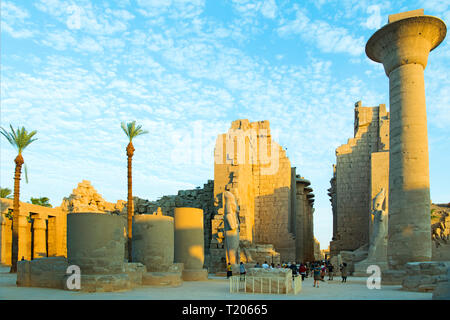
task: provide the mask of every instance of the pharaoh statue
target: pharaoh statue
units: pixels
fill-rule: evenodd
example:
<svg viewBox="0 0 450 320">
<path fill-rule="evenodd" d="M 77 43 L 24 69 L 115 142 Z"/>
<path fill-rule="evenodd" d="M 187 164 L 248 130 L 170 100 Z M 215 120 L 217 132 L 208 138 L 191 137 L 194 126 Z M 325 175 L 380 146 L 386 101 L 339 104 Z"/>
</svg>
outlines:
<svg viewBox="0 0 450 320">
<path fill-rule="evenodd" d="M 236 199 L 235 195 L 230 191 L 230 185 L 228 184 L 225 188 L 223 195 L 224 221 L 224 232 L 226 257 L 227 263 L 229 263 L 233 266 L 238 265 L 240 261 L 239 244 L 239 208 Z"/>
<path fill-rule="evenodd" d="M 156 212 L 153 212 L 153 215 L 158 215 L 162 216 L 163 214 L 161 208 L 162 207 L 158 207 Z"/>
<path fill-rule="evenodd" d="M 372 210 L 373 220 L 373 225 L 372 234 L 370 240 L 368 255 L 368 261 L 376 261 L 384 258 L 384 252 L 381 252 L 387 247 L 388 220 L 388 215 L 386 211 L 386 192 L 384 188 L 381 188 L 380 192 L 377 194 L 373 200 L 373 206 Z"/>
</svg>

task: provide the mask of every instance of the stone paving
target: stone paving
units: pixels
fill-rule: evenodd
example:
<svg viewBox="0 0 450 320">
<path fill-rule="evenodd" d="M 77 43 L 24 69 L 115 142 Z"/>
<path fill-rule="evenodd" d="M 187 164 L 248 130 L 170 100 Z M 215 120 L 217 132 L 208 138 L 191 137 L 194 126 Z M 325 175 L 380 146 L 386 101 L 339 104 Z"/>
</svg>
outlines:
<svg viewBox="0 0 450 320">
<path fill-rule="evenodd" d="M 173 288 L 149 287 L 151 286 L 139 287 L 131 291 L 104 293 L 83 293 L 53 289 L 21 287 L 15 286 L 16 274 L 9 274 L 9 268 L 0 266 L 0 300 L 36 299 L 59 300 L 177 300 L 431 300 L 433 293 L 423 293 L 402 291 L 400 286 L 383 286 L 379 289 L 368 289 L 366 285 L 366 278 L 360 277 L 348 277 L 347 283 L 341 283 L 339 276 L 332 281 L 321 282 L 319 288 L 314 288 L 312 278 L 304 279 L 302 291 L 298 295 L 274 294 L 233 294 L 229 292 L 229 283 L 227 279 L 210 275 L 209 281 L 185 282 L 181 287 Z"/>
</svg>

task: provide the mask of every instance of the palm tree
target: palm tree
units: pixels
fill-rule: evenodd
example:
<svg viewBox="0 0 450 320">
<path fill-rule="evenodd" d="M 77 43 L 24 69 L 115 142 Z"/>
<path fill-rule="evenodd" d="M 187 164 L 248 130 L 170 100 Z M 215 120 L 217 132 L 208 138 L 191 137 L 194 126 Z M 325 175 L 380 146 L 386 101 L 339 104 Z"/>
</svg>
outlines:
<svg viewBox="0 0 450 320">
<path fill-rule="evenodd" d="M 30 200 L 32 204 L 38 205 L 46 207 L 52 208 L 52 205 L 48 202 L 51 200 L 47 197 L 43 197 L 37 198 L 30 197 L 32 198 Z"/>
<path fill-rule="evenodd" d="M 12 199 L 11 192 L 12 192 L 11 189 L 7 188 L 0 188 L 0 198 Z"/>
<path fill-rule="evenodd" d="M 133 207 L 132 186 L 132 158 L 134 154 L 135 149 L 132 143 L 132 139 L 140 135 L 148 133 L 148 131 L 143 130 L 141 125 L 136 126 L 136 121 L 131 122 L 126 124 L 124 122 L 120 123 L 123 130 L 129 139 L 129 143 L 126 148 L 126 151 L 128 163 L 127 170 L 128 168 L 127 178 L 128 176 L 128 193 L 127 216 L 128 245 L 128 261 L 131 262 L 132 260 L 132 220 L 134 205 Z"/>
<path fill-rule="evenodd" d="M 18 149 L 18 154 L 14 161 L 15 163 L 14 188 L 13 213 L 12 240 L 11 268 L 9 272 L 13 273 L 17 272 L 18 248 L 18 233 L 19 211 L 20 183 L 22 165 L 25 163 L 22 154 L 23 150 L 30 144 L 38 138 L 32 139 L 32 137 L 38 132 L 35 130 L 29 133 L 28 133 L 24 127 L 15 131 L 10 124 L 11 131 L 7 132 L 3 127 L 0 127 L 0 132 L 9 142 L 13 146 Z"/>
</svg>

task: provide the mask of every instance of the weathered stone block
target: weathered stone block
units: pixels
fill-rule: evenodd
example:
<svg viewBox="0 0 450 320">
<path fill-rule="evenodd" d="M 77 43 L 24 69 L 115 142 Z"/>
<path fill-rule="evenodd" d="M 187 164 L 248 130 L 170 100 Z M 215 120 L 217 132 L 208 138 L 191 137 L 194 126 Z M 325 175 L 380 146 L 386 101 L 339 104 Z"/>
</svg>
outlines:
<svg viewBox="0 0 450 320">
<path fill-rule="evenodd" d="M 32 287 L 39 287 L 64 289 L 64 278 L 65 278 L 67 269 L 69 265 L 64 257 L 50 257 L 48 258 L 41 258 L 30 261 L 25 260 L 23 261 L 18 261 L 17 280 L 17 286 Z"/>
<path fill-rule="evenodd" d="M 132 262 L 134 263 L 126 263 L 125 266 L 125 273 L 127 273 L 129 277 L 132 287 L 134 287 L 142 285 L 142 279 L 143 275 L 147 272 L 146 266 L 142 264 L 137 262 Z"/>
<path fill-rule="evenodd" d="M 253 293 L 288 293 L 293 291 L 292 280 L 292 271 L 288 269 L 281 268 L 279 269 L 248 268 L 246 276 L 246 292 Z"/>
<path fill-rule="evenodd" d="M 440 262 L 428 261 L 430 262 L 419 262 L 407 263 L 405 266 L 406 275 L 402 283 L 403 290 L 414 291 L 426 292 L 430 292 L 434 290 L 440 282 L 443 282 L 447 280 L 447 267 L 446 263 Z"/>
</svg>

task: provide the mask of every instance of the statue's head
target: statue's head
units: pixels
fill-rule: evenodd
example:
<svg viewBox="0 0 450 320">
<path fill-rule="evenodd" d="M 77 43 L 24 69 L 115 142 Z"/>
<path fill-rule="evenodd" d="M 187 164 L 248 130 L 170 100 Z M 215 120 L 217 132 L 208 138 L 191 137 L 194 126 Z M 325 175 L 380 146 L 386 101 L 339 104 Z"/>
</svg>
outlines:
<svg viewBox="0 0 450 320">
<path fill-rule="evenodd" d="M 230 183 L 229 185 L 228 183 L 225 187 L 226 192 L 227 191 L 230 191 L 231 189 Z"/>
</svg>

